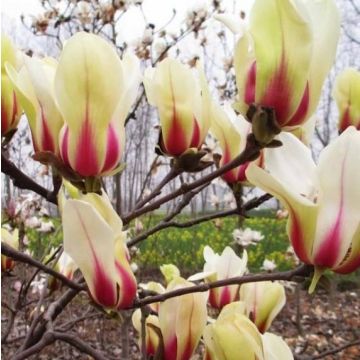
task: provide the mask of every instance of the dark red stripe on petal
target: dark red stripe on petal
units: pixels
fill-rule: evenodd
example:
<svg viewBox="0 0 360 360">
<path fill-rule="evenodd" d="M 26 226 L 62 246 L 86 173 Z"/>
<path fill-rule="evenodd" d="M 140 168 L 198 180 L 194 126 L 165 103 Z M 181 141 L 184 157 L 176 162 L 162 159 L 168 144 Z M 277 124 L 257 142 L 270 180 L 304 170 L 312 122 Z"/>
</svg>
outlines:
<svg viewBox="0 0 360 360">
<path fill-rule="evenodd" d="M 339 208 L 334 225 L 333 225 L 325 236 L 325 239 L 321 243 L 320 247 L 315 255 L 314 264 L 323 267 L 333 267 L 337 261 L 339 254 L 341 239 L 341 231 L 344 213 L 344 174 L 345 170 L 346 154 L 341 167 L 340 192 L 340 199 Z"/>
<path fill-rule="evenodd" d="M 69 166 L 68 150 L 69 136 L 69 128 L 66 126 L 63 134 L 60 140 L 60 155 L 64 163 Z"/>
<path fill-rule="evenodd" d="M 192 138 L 191 142 L 190 147 L 199 148 L 202 144 L 199 142 L 201 141 L 200 136 L 200 128 L 198 123 L 195 117 L 193 119 L 194 123 L 193 124 L 193 131 Z"/>
<path fill-rule="evenodd" d="M 99 167 L 96 147 L 94 143 L 96 134 L 95 134 L 88 117 L 88 110 L 86 110 L 85 118 L 80 132 L 77 149 L 76 148 L 77 154 L 75 164 L 75 170 L 83 176 L 95 176 L 99 174 Z"/>
<path fill-rule="evenodd" d="M 210 289 L 209 294 L 209 296 L 208 301 L 210 305 L 214 308 L 220 308 L 219 295 L 219 290 L 221 289 L 215 288 L 214 289 Z"/>
<path fill-rule="evenodd" d="M 6 134 L 9 130 L 10 126 L 6 107 L 5 106 L 3 96 L 1 99 L 1 133 L 2 135 Z"/>
<path fill-rule="evenodd" d="M 116 167 L 120 160 L 120 151 L 121 147 L 119 142 L 120 142 L 114 129 L 111 123 L 108 129 L 106 148 L 106 152 L 105 161 L 102 171 L 103 172 L 110 171 Z"/>
<path fill-rule="evenodd" d="M 277 121 L 280 126 L 285 126 L 289 116 L 291 98 L 292 94 L 291 89 L 291 85 L 287 76 L 287 66 L 284 54 L 283 55 L 279 67 L 270 81 L 263 97 L 260 101 L 260 104 L 264 106 L 274 108 L 276 116 Z"/>
<path fill-rule="evenodd" d="M 247 181 L 246 174 L 247 167 L 249 166 L 250 162 L 247 162 L 242 165 L 239 166 L 237 174 L 237 179 L 239 182 L 243 182 Z"/>
<path fill-rule="evenodd" d="M 116 306 L 117 300 L 117 296 L 115 288 L 116 286 L 111 279 L 108 278 L 104 270 L 98 262 L 95 254 L 93 253 L 94 262 L 95 264 L 94 275 L 95 279 L 94 286 L 94 294 L 91 294 L 96 302 L 107 308 L 112 308 Z"/>
<path fill-rule="evenodd" d="M 54 152 L 55 150 L 54 139 L 53 141 L 52 135 L 48 127 L 47 121 L 42 104 L 40 104 L 41 118 L 41 147 L 42 147 L 41 151 L 47 151 Z"/>
<path fill-rule="evenodd" d="M 306 119 L 308 111 L 310 99 L 309 85 L 307 82 L 306 87 L 303 96 L 297 110 L 290 120 L 286 125 L 289 126 L 294 126 L 301 125 Z"/>
<path fill-rule="evenodd" d="M 294 251 L 300 260 L 306 263 L 311 263 L 308 256 L 305 246 L 304 241 L 303 232 L 298 219 L 297 218 L 293 210 L 291 209 L 290 209 L 291 225 L 290 232 L 289 230 L 289 235 Z"/>
<path fill-rule="evenodd" d="M 177 339 L 175 334 L 165 345 L 165 356 L 164 360 L 176 360 L 177 358 Z M 175 327 L 175 324 L 174 325 Z"/>
<path fill-rule="evenodd" d="M 229 286 L 224 286 L 226 287 L 222 287 L 220 291 L 220 308 L 221 308 L 233 301 L 231 297 L 231 294 Z"/>
<path fill-rule="evenodd" d="M 136 280 L 132 272 L 126 269 L 117 261 L 115 261 L 115 266 L 118 273 L 121 279 L 121 283 L 119 289 L 119 301 L 116 308 L 120 309 L 130 307 L 133 303 L 134 299 L 136 295 L 137 287 Z"/>
<path fill-rule="evenodd" d="M 249 105 L 255 102 L 256 86 L 256 62 L 254 62 L 251 66 L 247 75 L 244 98 L 245 103 Z"/>
<path fill-rule="evenodd" d="M 232 183 L 237 182 L 237 175 L 236 177 L 237 168 L 230 170 L 222 175 L 223 180 L 227 182 L 228 183 Z M 232 160 L 227 144 L 221 161 L 222 165 L 226 165 L 228 163 Z"/>
<path fill-rule="evenodd" d="M 350 109 L 350 108 L 348 105 L 340 121 L 339 125 L 339 129 L 340 133 L 341 133 L 347 129 L 351 124 Z M 359 125 L 360 127 L 360 124 Z"/>
<path fill-rule="evenodd" d="M 16 122 L 18 114 L 18 105 L 16 93 L 17 92 L 13 91 L 13 103 L 12 116 L 11 125 L 12 125 Z"/>
<path fill-rule="evenodd" d="M 168 132 L 167 138 L 163 138 L 164 144 L 166 151 L 169 155 L 177 156 L 181 155 L 185 151 L 186 151 L 188 147 L 186 141 L 186 137 L 184 132 L 185 130 L 182 126 L 178 118 L 177 119 L 176 109 L 174 109 L 173 118 L 171 122 L 171 126 Z"/>
<path fill-rule="evenodd" d="M 345 262 L 340 266 L 336 269 L 334 271 L 338 273 L 345 274 L 350 273 L 360 268 L 360 254 L 358 254 L 358 256 L 349 261 L 350 260 L 345 260 Z"/>
</svg>

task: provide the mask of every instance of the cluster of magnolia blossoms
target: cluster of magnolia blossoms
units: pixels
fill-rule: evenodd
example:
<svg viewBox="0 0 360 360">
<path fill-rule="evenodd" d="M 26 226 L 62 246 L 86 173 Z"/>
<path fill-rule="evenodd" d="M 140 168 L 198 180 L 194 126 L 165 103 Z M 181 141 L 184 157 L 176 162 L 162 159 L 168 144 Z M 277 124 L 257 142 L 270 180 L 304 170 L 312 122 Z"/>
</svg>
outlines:
<svg viewBox="0 0 360 360">
<path fill-rule="evenodd" d="M 22 66 L 18 67 L 10 60 L 4 64 L 10 84 L 14 89 L 29 122 L 35 152 L 49 152 L 58 157 L 77 174 L 83 177 L 92 177 L 106 174 L 114 170 L 119 164 L 124 146 L 125 138 L 124 122 L 128 112 L 135 99 L 141 78 L 138 58 L 128 52 L 121 61 L 114 48 L 106 41 L 95 35 L 86 33 L 78 33 L 67 41 L 58 62 L 51 58 L 37 58 L 24 55 Z"/>
<path fill-rule="evenodd" d="M 210 290 L 210 292 L 189 294 L 169 299 L 159 303 L 151 304 L 150 308 L 151 312 L 144 320 L 146 326 L 142 329 L 141 310 L 135 310 L 132 319 L 134 326 L 140 334 L 145 329 L 145 349 L 148 356 L 159 357 L 165 360 L 190 359 L 197 347 L 202 336 L 204 341 L 206 350 L 204 359 L 210 360 L 237 359 L 253 359 L 256 354 L 258 359 L 269 360 L 289 360 L 293 358 L 290 350 L 284 341 L 279 337 L 267 332 L 272 322 L 285 304 L 285 291 L 282 285 L 275 282 L 266 281 L 255 283 L 249 283 L 241 285 L 240 290 L 238 285 Z M 246 254 L 242 259 L 236 256 L 229 248 L 225 248 L 221 256 L 213 252 L 210 247 L 204 250 L 204 256 L 206 261 L 204 273 L 191 276 L 188 280 L 181 279 L 179 270 L 174 265 L 167 265 L 161 269 L 168 283 L 166 290 L 160 283 L 151 282 L 141 287 L 161 294 L 193 285 L 189 280 L 195 281 L 211 275 L 212 279 L 224 280 L 245 272 L 247 263 Z M 207 317 L 207 301 L 210 306 L 221 310 L 220 314 L 216 320 Z M 221 306 L 214 301 L 214 297 L 225 299 Z M 240 265 L 240 272 L 236 265 Z"/>
</svg>

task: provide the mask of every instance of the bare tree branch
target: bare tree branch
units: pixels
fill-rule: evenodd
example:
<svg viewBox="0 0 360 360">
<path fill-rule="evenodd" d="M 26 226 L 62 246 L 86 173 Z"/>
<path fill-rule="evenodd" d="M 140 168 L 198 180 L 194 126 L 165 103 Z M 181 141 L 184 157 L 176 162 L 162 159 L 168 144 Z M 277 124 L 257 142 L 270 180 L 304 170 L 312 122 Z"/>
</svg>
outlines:
<svg viewBox="0 0 360 360">
<path fill-rule="evenodd" d="M 23 189 L 30 190 L 45 198 L 45 199 L 54 204 L 57 204 L 57 191 L 50 191 L 40 185 L 33 180 L 14 165 L 10 160 L 5 157 L 3 153 L 1 155 L 1 171 L 12 179 L 14 186 L 19 187 L 17 188 Z"/>
<path fill-rule="evenodd" d="M 156 295 L 143 298 L 134 302 L 132 308 L 138 308 L 156 302 L 162 302 L 170 298 L 197 292 L 205 292 L 211 289 L 231 285 L 238 285 L 251 282 L 269 281 L 284 280 L 289 281 L 296 277 L 300 276 L 302 277 L 310 275 L 313 270 L 313 267 L 309 265 L 301 265 L 295 269 L 287 271 L 274 273 L 251 274 L 207 283 L 203 283 L 198 285 L 186 287 Z"/>
</svg>

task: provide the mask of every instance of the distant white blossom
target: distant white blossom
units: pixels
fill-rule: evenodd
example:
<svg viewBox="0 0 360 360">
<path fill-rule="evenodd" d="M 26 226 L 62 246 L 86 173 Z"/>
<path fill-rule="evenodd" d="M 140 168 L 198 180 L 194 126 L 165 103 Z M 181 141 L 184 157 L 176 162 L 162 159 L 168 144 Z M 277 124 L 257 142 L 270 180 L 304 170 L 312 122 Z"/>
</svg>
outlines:
<svg viewBox="0 0 360 360">
<path fill-rule="evenodd" d="M 247 247 L 250 245 L 255 244 L 262 240 L 264 237 L 261 233 L 261 232 L 253 230 L 249 228 L 244 228 L 246 229 L 235 229 L 232 234 L 233 236 L 234 242 L 238 244 L 243 247 Z"/>
<path fill-rule="evenodd" d="M 263 262 L 261 269 L 265 270 L 266 271 L 271 272 L 275 270 L 277 266 L 275 262 L 271 260 L 265 259 Z"/>
<path fill-rule="evenodd" d="M 32 216 L 32 217 L 25 219 L 25 223 L 24 221 L 25 227 L 30 228 L 39 228 L 41 225 L 41 221 L 36 216 Z"/>
<path fill-rule="evenodd" d="M 45 221 L 41 222 L 41 225 L 39 229 L 37 230 L 42 233 L 47 233 L 52 231 L 56 228 L 55 227 L 52 221 L 44 222 Z"/>
</svg>

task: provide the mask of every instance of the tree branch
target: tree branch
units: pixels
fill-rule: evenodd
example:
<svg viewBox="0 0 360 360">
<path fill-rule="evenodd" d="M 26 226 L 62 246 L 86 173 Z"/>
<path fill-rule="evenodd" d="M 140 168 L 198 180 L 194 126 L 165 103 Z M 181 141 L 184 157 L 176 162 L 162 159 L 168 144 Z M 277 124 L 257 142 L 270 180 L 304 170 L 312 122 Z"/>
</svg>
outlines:
<svg viewBox="0 0 360 360">
<path fill-rule="evenodd" d="M 3 242 L 1 244 L 1 253 L 6 256 L 10 257 L 15 260 L 28 264 L 37 268 L 52 276 L 61 281 L 69 287 L 73 289 L 79 290 L 86 290 L 86 286 L 84 284 L 80 284 L 69 279 L 65 276 L 59 273 L 53 269 L 32 258 L 32 257 L 15 249 Z"/>
<path fill-rule="evenodd" d="M 1 155 L 1 171 L 12 179 L 14 186 L 15 186 L 21 189 L 30 190 L 45 198 L 45 199 L 54 204 L 57 204 L 57 191 L 50 191 L 43 187 L 37 183 L 15 166 L 15 164 L 5 157 L 3 153 Z"/>
<path fill-rule="evenodd" d="M 201 284 L 178 289 L 161 294 L 146 297 L 142 299 L 135 300 L 132 308 L 138 308 L 156 302 L 162 302 L 170 298 L 197 292 L 205 292 L 211 289 L 231 285 L 239 285 L 251 282 L 269 281 L 284 280 L 289 281 L 298 276 L 308 276 L 313 271 L 313 267 L 309 265 L 301 265 L 295 269 L 287 271 L 274 273 L 250 274 L 242 276 Z"/>
<path fill-rule="evenodd" d="M 164 220 L 152 228 L 143 233 L 138 235 L 127 243 L 128 247 L 133 246 L 149 237 L 151 235 L 163 229 L 172 227 L 179 228 L 185 228 L 193 226 L 205 222 L 215 219 L 235 215 L 242 215 L 237 208 L 236 208 L 202 216 L 188 221 L 180 223 L 175 221 L 166 221 Z M 244 212 L 248 211 L 257 207 L 272 197 L 270 194 L 265 194 L 261 196 L 253 199 L 244 204 L 241 210 Z"/>
<path fill-rule="evenodd" d="M 343 345 L 326 351 L 314 356 L 310 357 L 297 356 L 296 359 L 299 360 L 314 360 L 321 359 L 327 356 L 335 354 L 344 350 L 350 347 L 356 346 L 360 346 L 360 339 L 356 339 L 356 340 Z"/>
<path fill-rule="evenodd" d="M 216 178 L 222 175 L 228 171 L 252 159 L 254 159 L 261 149 L 261 146 L 257 143 L 250 137 L 248 137 L 246 147 L 242 153 L 237 157 L 230 162 L 211 173 L 189 184 L 184 183 L 184 184 L 172 193 L 165 195 L 152 203 L 139 209 L 136 209 L 128 214 L 123 215 L 123 223 L 128 224 L 132 220 L 144 214 L 154 210 L 158 208 L 163 204 L 179 196 L 210 182 Z"/>
</svg>

